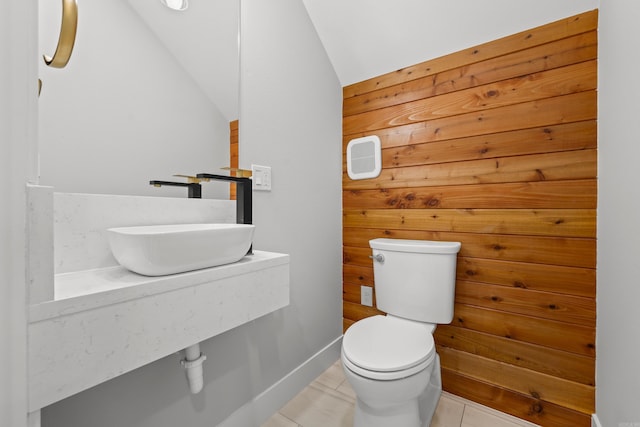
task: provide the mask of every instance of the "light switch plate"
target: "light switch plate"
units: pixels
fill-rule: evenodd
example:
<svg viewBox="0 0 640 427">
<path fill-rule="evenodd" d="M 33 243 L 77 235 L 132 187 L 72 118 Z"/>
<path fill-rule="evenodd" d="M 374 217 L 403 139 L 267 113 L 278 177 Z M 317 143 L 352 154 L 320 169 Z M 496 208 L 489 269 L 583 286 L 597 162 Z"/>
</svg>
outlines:
<svg viewBox="0 0 640 427">
<path fill-rule="evenodd" d="M 252 189 L 259 191 L 271 191 L 271 167 L 267 166 L 256 165 L 252 164 L 251 166 L 252 174 Z"/>
<path fill-rule="evenodd" d="M 361 286 L 361 304 L 367 306 L 372 306 L 373 304 L 373 290 L 371 287 L 367 286 Z"/>
</svg>

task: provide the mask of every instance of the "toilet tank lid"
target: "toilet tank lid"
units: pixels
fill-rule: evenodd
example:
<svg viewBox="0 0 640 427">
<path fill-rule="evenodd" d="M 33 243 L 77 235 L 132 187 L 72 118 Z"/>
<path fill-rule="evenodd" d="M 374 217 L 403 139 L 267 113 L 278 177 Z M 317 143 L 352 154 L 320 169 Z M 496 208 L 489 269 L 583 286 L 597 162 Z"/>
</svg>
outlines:
<svg viewBox="0 0 640 427">
<path fill-rule="evenodd" d="M 375 249 L 400 252 L 428 253 L 447 254 L 454 254 L 460 251 L 461 242 L 434 241 L 424 240 L 392 239 L 386 238 L 377 238 L 369 241 L 371 249 Z"/>
</svg>

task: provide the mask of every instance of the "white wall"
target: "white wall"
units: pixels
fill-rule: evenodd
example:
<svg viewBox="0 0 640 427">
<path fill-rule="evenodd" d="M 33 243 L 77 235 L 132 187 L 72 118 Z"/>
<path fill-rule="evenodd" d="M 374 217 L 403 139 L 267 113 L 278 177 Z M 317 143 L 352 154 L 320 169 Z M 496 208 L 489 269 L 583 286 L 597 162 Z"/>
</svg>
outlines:
<svg viewBox="0 0 640 427">
<path fill-rule="evenodd" d="M 273 167 L 273 192 L 254 194 L 254 221 L 257 226 L 254 248 L 289 253 L 291 257 L 291 303 L 289 307 L 205 342 L 201 347 L 208 357 L 204 365 L 205 389 L 200 395 L 191 396 L 176 354 L 46 408 L 43 412 L 42 427 L 173 427 L 177 426 L 208 427 L 219 424 L 235 411 L 291 372 L 316 353 L 341 336 L 341 88 L 300 0 L 242 0 L 242 57 L 244 73 L 241 79 L 241 167 L 253 162 Z M 250 423 L 237 423 L 238 427 L 251 427 Z M 256 418 L 252 425 L 260 425 L 261 420 Z"/>
<path fill-rule="evenodd" d="M 190 2 L 187 9 L 176 13 L 164 6 L 157 0 L 127 0 L 130 5 L 194 80 L 203 91 L 229 121 L 238 120 L 239 92 L 239 22 L 240 0 L 225 0 Z"/>
<path fill-rule="evenodd" d="M 342 89 L 301 0 L 242 0 L 241 18 L 242 36 L 241 48 L 240 165 L 246 167 L 253 163 L 272 167 L 272 192 L 254 192 L 254 221 L 256 225 L 256 246 L 268 250 L 291 253 L 292 305 L 284 313 L 281 343 L 283 350 L 282 368 L 294 366 L 324 345 L 342 334 L 342 191 Z"/>
<path fill-rule="evenodd" d="M 27 348 L 26 331 L 26 268 L 24 255 L 26 251 L 26 182 L 35 180 L 36 171 L 35 158 L 37 139 L 35 128 L 37 117 L 36 97 L 37 85 L 37 73 L 36 58 L 30 54 L 36 50 L 34 21 L 37 9 L 35 0 L 15 0 L 2 3 L 3 11 L 0 15 L 0 63 L 0 426 L 25 427 L 27 420 L 26 352 Z"/>
<path fill-rule="evenodd" d="M 176 180 L 172 174 L 217 173 L 220 167 L 229 165 L 229 123 L 126 1 L 85 0 L 79 4 L 78 32 L 72 57 L 66 69 L 52 69 L 39 60 L 43 90 L 39 100 L 40 116 L 39 124 L 40 144 L 41 183 L 61 192 L 102 193 L 186 197 L 187 189 L 171 187 L 155 188 L 148 184 L 149 180 Z M 60 2 L 40 1 L 40 53 L 54 54 L 60 22 Z M 210 183 L 203 188 L 204 197 L 228 198 L 228 183 Z"/>
<path fill-rule="evenodd" d="M 638 189 L 640 182 L 640 169 L 638 163 L 640 156 L 640 129 L 638 125 L 638 100 L 640 96 L 640 82 L 637 75 L 640 67 L 640 3 L 635 0 L 617 0 L 612 2 L 603 1 L 600 10 L 599 53 L 599 172 L 597 301 L 598 311 L 597 334 L 597 362 L 596 397 L 597 413 L 603 427 L 628 427 L 640 425 L 640 325 L 640 263 L 638 259 L 640 243 L 640 193 Z"/>
</svg>

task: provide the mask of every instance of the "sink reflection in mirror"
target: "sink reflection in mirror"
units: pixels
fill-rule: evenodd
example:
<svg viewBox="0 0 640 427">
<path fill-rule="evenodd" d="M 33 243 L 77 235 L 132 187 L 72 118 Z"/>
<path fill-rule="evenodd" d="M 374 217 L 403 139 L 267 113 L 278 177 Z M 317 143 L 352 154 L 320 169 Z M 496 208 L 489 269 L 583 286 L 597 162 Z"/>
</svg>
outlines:
<svg viewBox="0 0 640 427">
<path fill-rule="evenodd" d="M 243 258 L 251 248 L 255 226 L 248 224 L 178 224 L 174 225 L 162 225 L 110 228 L 106 231 L 112 253 L 120 265 L 131 271 L 148 276 L 159 276 L 179 273 L 222 265 L 236 262 Z"/>
</svg>

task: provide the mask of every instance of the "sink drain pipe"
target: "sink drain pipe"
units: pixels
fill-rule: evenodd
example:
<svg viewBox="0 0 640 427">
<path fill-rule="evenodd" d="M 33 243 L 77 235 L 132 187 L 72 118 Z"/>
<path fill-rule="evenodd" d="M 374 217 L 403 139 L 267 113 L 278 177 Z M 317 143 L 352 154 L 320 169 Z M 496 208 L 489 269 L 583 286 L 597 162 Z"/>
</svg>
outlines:
<svg viewBox="0 0 640 427">
<path fill-rule="evenodd" d="M 191 393 L 196 394 L 202 390 L 204 381 L 203 378 L 203 370 L 202 363 L 206 360 L 206 356 L 202 353 L 201 354 L 199 343 L 193 345 L 184 349 L 185 355 L 185 359 L 181 360 L 181 364 L 185 369 Z"/>
</svg>

